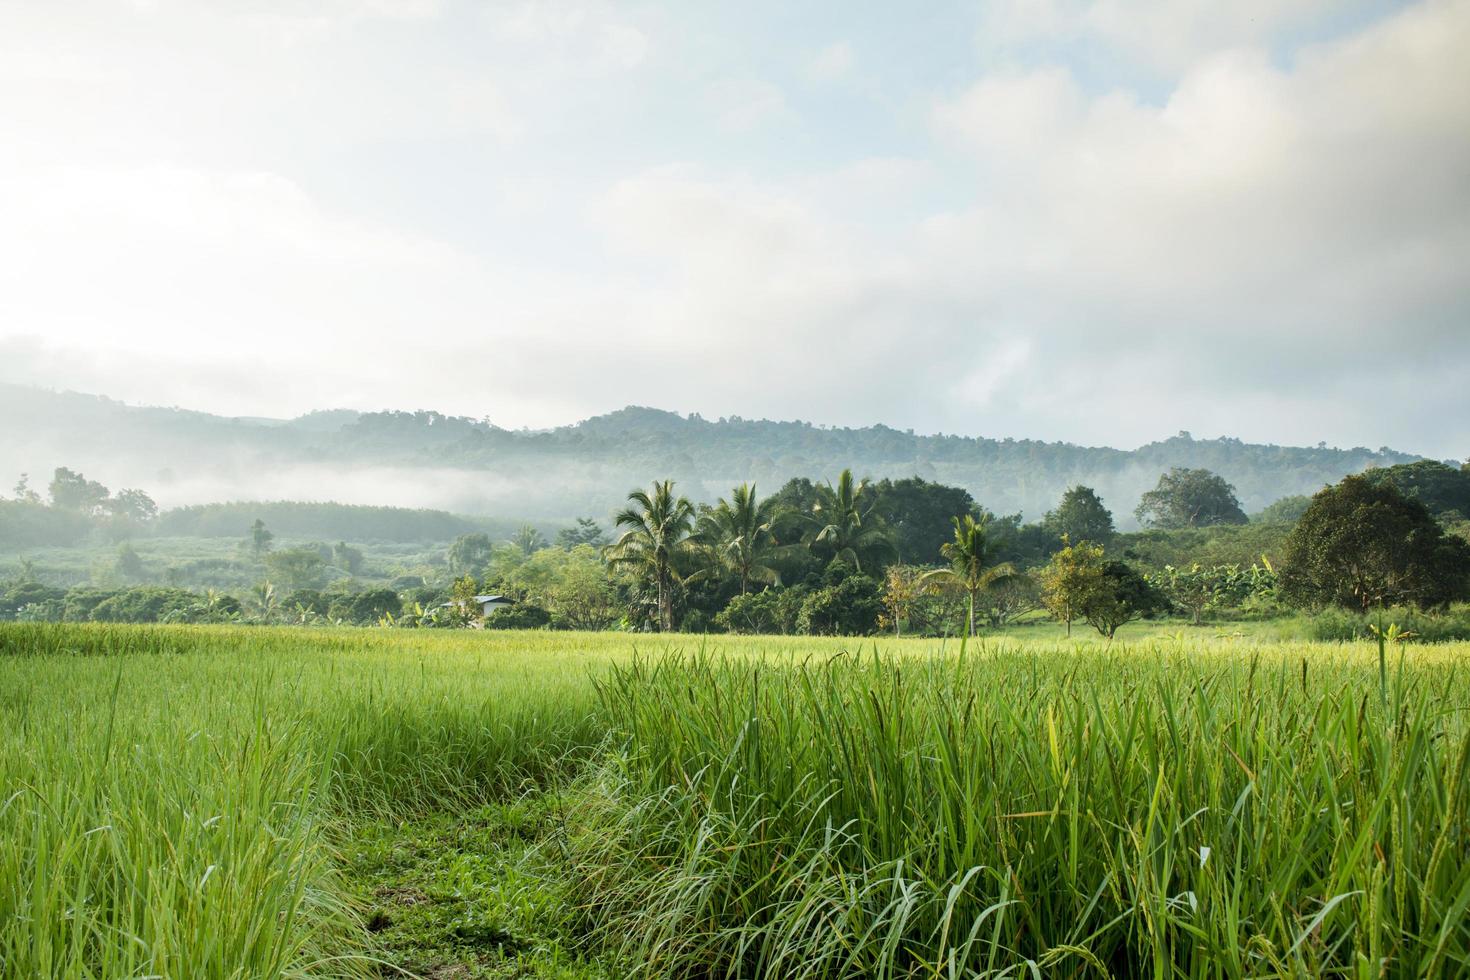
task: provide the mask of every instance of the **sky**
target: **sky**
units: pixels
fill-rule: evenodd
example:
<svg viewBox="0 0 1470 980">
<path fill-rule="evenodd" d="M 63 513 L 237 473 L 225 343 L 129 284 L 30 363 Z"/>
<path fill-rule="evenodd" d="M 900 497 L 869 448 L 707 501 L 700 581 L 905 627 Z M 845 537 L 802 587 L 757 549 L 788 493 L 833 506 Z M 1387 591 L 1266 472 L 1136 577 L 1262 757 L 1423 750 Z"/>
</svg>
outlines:
<svg viewBox="0 0 1470 980">
<path fill-rule="evenodd" d="M 558 425 L 633 403 L 693 412 L 1132 447 L 1180 431 L 1265 442 L 1396 448 L 1451 459 L 1470 450 L 1470 0 L 1387 3 L 1364 0 L 1007 0 L 978 4 L 380 0 L 0 0 L 0 380 L 236 415 L 285 417 L 320 408 L 434 409 L 514 427 Z"/>
</svg>

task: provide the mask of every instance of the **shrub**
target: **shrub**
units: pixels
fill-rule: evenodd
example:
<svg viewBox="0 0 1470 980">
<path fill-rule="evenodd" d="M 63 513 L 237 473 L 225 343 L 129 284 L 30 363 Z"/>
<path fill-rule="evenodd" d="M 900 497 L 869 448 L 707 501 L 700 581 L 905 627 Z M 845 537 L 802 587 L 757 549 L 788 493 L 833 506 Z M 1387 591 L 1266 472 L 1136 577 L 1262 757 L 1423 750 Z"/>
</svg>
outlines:
<svg viewBox="0 0 1470 980">
<path fill-rule="evenodd" d="M 79 587 L 68 590 L 63 600 L 62 619 L 71 622 L 82 622 L 92 620 L 94 611 L 100 604 L 118 594 L 120 590 L 111 590 L 84 588 Z"/>
<path fill-rule="evenodd" d="M 1122 562 L 1108 561 L 1102 567 L 1100 585 L 1086 596 L 1082 609 L 1083 617 L 1102 635 L 1111 640 L 1119 628 L 1131 621 L 1167 610 L 1167 601 L 1139 572 Z"/>
<path fill-rule="evenodd" d="M 744 634 L 792 634 L 797 632 L 797 624 L 803 603 L 812 591 L 808 586 L 795 586 L 788 588 L 775 587 L 734 597 L 713 619 L 716 626 L 731 633 Z"/>
<path fill-rule="evenodd" d="M 327 616 L 334 620 L 340 619 L 355 624 L 376 624 L 386 613 L 398 617 L 402 612 L 402 602 L 397 593 L 390 589 L 379 588 L 340 596 L 334 599 L 328 608 Z"/>
<path fill-rule="evenodd" d="M 1382 622 L 1397 624 L 1413 642 L 1432 643 L 1470 640 L 1470 606 L 1461 605 L 1441 613 L 1429 613 L 1408 607 L 1392 607 L 1381 611 Z M 1370 640 L 1374 638 L 1371 628 L 1379 622 L 1380 612 L 1365 614 L 1336 608 L 1328 608 L 1311 617 L 1307 632 L 1311 639 L 1344 642 Z"/>
<path fill-rule="evenodd" d="M 26 622 L 60 622 L 63 617 L 63 599 L 48 599 L 27 603 L 16 610 L 14 617 L 17 621 Z"/>
<path fill-rule="evenodd" d="M 529 603 L 521 603 L 491 613 L 484 621 L 484 627 L 488 629 L 540 629 L 548 627 L 551 622 L 551 614 L 543 608 Z"/>
<path fill-rule="evenodd" d="M 65 595 L 65 590 L 46 586 L 35 582 L 22 582 L 13 586 L 0 595 L 0 619 L 13 618 L 23 608 L 29 605 L 61 600 Z"/>
<path fill-rule="evenodd" d="M 203 606 L 205 597 L 185 590 L 170 588 L 135 588 L 120 591 L 102 600 L 91 609 L 90 619 L 101 622 L 153 623 L 194 606 Z"/>
<path fill-rule="evenodd" d="M 881 592 L 877 582 L 865 575 L 855 574 L 844 579 L 840 584 L 815 590 L 803 601 L 796 625 L 799 632 L 811 635 L 870 635 L 877 630 L 879 617 L 883 610 Z"/>
<path fill-rule="evenodd" d="M 321 591 L 313 589 L 300 589 L 287 594 L 282 601 L 282 606 L 289 612 L 300 610 L 309 611 L 319 616 L 323 616 L 327 614 L 330 603 L 328 599 Z"/>
</svg>

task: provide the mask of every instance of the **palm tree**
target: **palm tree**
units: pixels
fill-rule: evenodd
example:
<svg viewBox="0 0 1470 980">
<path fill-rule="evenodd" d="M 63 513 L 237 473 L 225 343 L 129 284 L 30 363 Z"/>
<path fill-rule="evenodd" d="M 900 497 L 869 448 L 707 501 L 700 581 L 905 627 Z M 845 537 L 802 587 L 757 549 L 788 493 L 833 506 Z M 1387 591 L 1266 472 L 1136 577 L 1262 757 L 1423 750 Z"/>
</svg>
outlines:
<svg viewBox="0 0 1470 980">
<path fill-rule="evenodd" d="M 774 540 L 772 526 L 777 514 L 777 500 L 772 496 L 758 502 L 755 487 L 749 483 L 734 488 L 729 502 L 721 497 L 716 506 L 700 516 L 694 539 L 712 551 L 718 563 L 739 578 L 741 595 L 748 593 L 751 581 L 769 584 L 780 584 L 779 572 L 768 563 L 784 550 Z"/>
<path fill-rule="evenodd" d="M 259 619 L 264 622 L 269 623 L 275 620 L 280 604 L 280 596 L 273 584 L 268 581 L 262 581 L 254 586 L 249 597 Z"/>
<path fill-rule="evenodd" d="M 656 586 L 661 631 L 671 631 L 673 627 L 673 586 L 678 577 L 677 560 L 689 550 L 695 510 L 686 497 L 673 497 L 673 481 L 653 482 L 650 493 L 640 490 L 630 493 L 627 499 L 636 506 L 625 508 L 616 517 L 616 527 L 628 529 L 605 552 L 611 564 L 633 568 L 652 578 Z"/>
<path fill-rule="evenodd" d="M 548 546 L 545 538 L 538 529 L 530 525 L 522 525 L 510 539 L 509 543 L 517 547 L 523 557 L 528 557 L 536 551 L 543 549 Z"/>
<path fill-rule="evenodd" d="M 988 567 L 987 562 L 989 549 L 987 540 L 988 518 L 977 520 L 971 513 L 953 519 L 954 539 L 941 547 L 941 554 L 951 562 L 951 567 L 933 570 L 925 574 L 921 580 L 925 584 L 935 583 L 963 590 L 968 596 L 968 636 L 975 636 L 975 604 L 977 596 L 992 587 L 1019 578 L 1019 574 L 1009 562 Z"/>
<path fill-rule="evenodd" d="M 831 484 L 816 488 L 817 498 L 811 518 L 818 528 L 813 543 L 823 545 L 832 552 L 832 558 L 847 561 L 860 572 L 864 558 L 872 560 L 884 554 L 893 554 L 895 550 L 890 532 L 872 512 L 877 502 L 866 480 L 855 482 L 850 469 L 843 469 L 835 486 Z"/>
</svg>

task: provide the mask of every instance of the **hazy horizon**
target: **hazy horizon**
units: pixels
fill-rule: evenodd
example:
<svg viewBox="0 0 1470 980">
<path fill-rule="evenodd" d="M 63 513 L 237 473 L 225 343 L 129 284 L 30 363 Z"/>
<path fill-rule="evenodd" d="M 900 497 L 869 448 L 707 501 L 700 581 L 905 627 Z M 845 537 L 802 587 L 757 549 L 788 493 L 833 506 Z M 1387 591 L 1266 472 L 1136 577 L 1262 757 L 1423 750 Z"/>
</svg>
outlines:
<svg viewBox="0 0 1470 980">
<path fill-rule="evenodd" d="M 325 0 L 319 4 L 95 0 L 65 4 L 0 3 L 0 380 L 235 416 L 293 417 L 316 408 L 427 409 L 539 430 L 636 404 L 697 413 L 1135 447 L 1181 431 L 1287 445 L 1390 446 L 1441 459 L 1470 454 L 1470 61 L 1470 0 L 1120 4 L 1114 0 L 1016 0 L 860 11 L 837 3 L 729 8 L 574 0 L 479 5 L 455 0 Z"/>
<path fill-rule="evenodd" d="M 671 414 L 683 419 L 699 418 L 715 423 L 727 418 L 755 422 L 802 423 L 821 430 L 887 428 L 920 437 L 951 436 L 966 438 L 1044 442 L 1096 449 L 1112 449 L 1129 452 L 1183 435 L 1202 442 L 1233 439 L 1255 445 L 1277 445 L 1306 448 L 1298 444 L 1267 440 L 1246 440 L 1230 432 L 1197 433 L 1186 429 L 1164 432 L 1135 444 L 1105 443 L 1079 443 L 1058 439 L 1044 439 L 983 430 L 900 428 L 880 419 L 865 422 L 833 423 L 817 418 L 782 418 L 733 413 L 727 416 L 710 416 L 695 410 L 686 410 L 654 404 L 626 403 L 538 426 L 514 426 L 503 424 L 490 415 L 446 412 L 432 405 L 384 405 L 371 408 L 354 408 L 338 405 L 322 405 L 289 415 L 226 415 L 190 405 L 153 403 L 116 398 L 104 392 L 79 390 L 53 386 L 21 385 L 36 391 L 101 399 L 132 409 L 158 409 L 215 416 L 220 419 L 274 425 L 300 421 L 316 415 L 330 415 L 341 412 L 363 415 L 386 413 L 433 413 L 492 425 L 510 432 L 544 433 L 573 428 L 582 423 L 628 410 L 647 410 Z M 1468 462 L 1470 457 L 1436 457 L 1410 446 L 1393 445 L 1369 446 L 1364 443 L 1333 443 L 1320 440 L 1312 446 L 1339 450 L 1362 449 L 1387 449 L 1445 462 Z"/>
<path fill-rule="evenodd" d="M 31 474 L 33 488 L 44 488 L 55 467 L 65 466 L 113 488 L 140 487 L 163 507 L 237 500 L 311 500 L 442 509 L 461 513 L 559 520 L 614 511 L 629 491 L 654 479 L 673 479 L 690 498 L 709 503 L 744 481 L 771 492 L 795 477 L 829 481 L 845 467 L 872 479 L 913 477 L 962 487 L 995 511 L 1039 517 L 1073 484 L 1091 485 L 1118 513 L 1119 526 L 1131 527 L 1131 509 L 1162 472 L 1174 466 L 1209 468 L 1236 486 L 1241 503 L 1256 511 L 1282 497 L 1313 492 L 1347 474 L 1417 458 L 1384 448 L 1262 446 L 1231 438 L 1168 439 L 1131 449 L 1013 440 L 1001 434 L 933 434 L 895 429 L 826 427 L 816 420 L 731 419 L 731 425 L 701 425 L 680 414 L 643 406 L 617 418 L 599 417 L 552 430 L 488 429 L 481 420 L 369 413 L 307 421 L 219 416 L 161 406 L 134 406 L 98 396 L 0 384 L 0 414 L 28 420 L 24 426 L 0 430 L 0 474 Z"/>
</svg>

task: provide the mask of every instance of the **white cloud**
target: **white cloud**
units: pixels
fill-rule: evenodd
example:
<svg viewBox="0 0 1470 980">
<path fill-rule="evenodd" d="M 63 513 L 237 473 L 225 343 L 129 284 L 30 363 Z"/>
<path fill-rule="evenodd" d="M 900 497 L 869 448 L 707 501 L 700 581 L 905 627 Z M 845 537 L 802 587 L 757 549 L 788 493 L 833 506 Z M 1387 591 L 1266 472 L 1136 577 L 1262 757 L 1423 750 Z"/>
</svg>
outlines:
<svg viewBox="0 0 1470 980">
<path fill-rule="evenodd" d="M 820 50 L 812 57 L 807 66 L 807 75 L 814 80 L 821 82 L 834 82 L 845 78 L 852 70 L 855 60 L 855 53 L 852 45 L 849 41 L 841 40 L 828 45 Z"/>
<path fill-rule="evenodd" d="M 1140 3 L 1135 0 L 1002 0 L 984 5 L 978 37 L 981 51 L 990 56 L 1003 56 L 1019 46 L 1038 44 L 1086 46 L 1103 46 L 1154 70 L 1172 74 L 1186 69 L 1203 56 L 1236 46 L 1265 44 L 1284 30 L 1297 29 L 1325 15 L 1342 15 L 1363 6 L 1362 0 L 1236 0 L 1227 4 L 1208 0 L 1171 0 L 1155 3 Z"/>
<path fill-rule="evenodd" d="M 551 52 L 595 71 L 628 71 L 641 65 L 649 53 L 651 42 L 646 32 L 626 21 L 614 4 L 576 0 L 535 0 L 514 6 L 491 6 L 482 13 L 494 30 L 530 50 L 545 54 Z"/>
<path fill-rule="evenodd" d="M 710 85 L 706 93 L 706 105 L 724 130 L 733 133 L 745 133 L 790 116 L 790 111 L 784 94 L 778 86 L 766 80 L 753 78 L 723 79 Z"/>
<path fill-rule="evenodd" d="M 1470 355 L 1470 143 L 1470 3 L 1430 0 L 1341 38 L 1276 54 L 1265 41 L 1315 8 L 1291 4 L 1253 24 L 1245 13 L 1150 8 L 1125 21 L 1113 5 L 1009 5 L 1008 42 L 1101 38 L 1118 47 L 1178 44 L 1186 54 L 1161 92 L 1104 87 L 1075 65 L 1008 59 L 920 102 L 876 117 L 799 117 L 779 86 L 633 8 L 566 2 L 483 8 L 394 7 L 419 19 L 376 23 L 372 5 L 335 7 L 331 29 L 284 48 L 200 7 L 161 5 L 147 28 L 0 7 L 0 75 L 37 82 L 0 87 L 0 378 L 255 415 L 327 406 L 427 407 L 537 426 L 636 401 L 719 414 L 724 412 L 1126 444 L 1181 429 L 1314 444 L 1319 438 L 1460 453 Z M 703 142 L 711 119 L 730 134 L 744 157 L 724 159 Z M 844 41 L 811 62 L 835 78 L 854 64 Z M 805 38 L 784 53 L 799 70 L 824 38 Z M 881 57 L 861 38 L 866 73 Z"/>
</svg>

